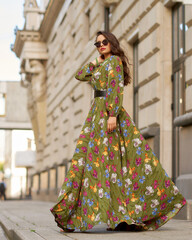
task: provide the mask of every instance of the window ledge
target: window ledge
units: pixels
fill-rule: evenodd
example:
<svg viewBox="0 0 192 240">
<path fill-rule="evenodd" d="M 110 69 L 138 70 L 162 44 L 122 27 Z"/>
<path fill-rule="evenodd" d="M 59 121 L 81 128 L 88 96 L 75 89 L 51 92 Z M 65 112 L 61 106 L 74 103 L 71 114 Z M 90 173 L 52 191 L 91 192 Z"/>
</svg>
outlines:
<svg viewBox="0 0 192 240">
<path fill-rule="evenodd" d="M 187 114 L 181 115 L 179 116 L 174 119 L 174 126 L 187 126 L 192 125 L 192 112 L 188 113 L 185 113 Z"/>
</svg>

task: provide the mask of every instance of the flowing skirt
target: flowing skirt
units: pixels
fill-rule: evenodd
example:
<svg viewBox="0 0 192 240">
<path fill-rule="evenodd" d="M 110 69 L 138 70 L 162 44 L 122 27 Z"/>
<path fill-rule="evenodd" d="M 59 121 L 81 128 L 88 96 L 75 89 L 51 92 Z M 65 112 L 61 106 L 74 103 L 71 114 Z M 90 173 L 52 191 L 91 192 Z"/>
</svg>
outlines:
<svg viewBox="0 0 192 240">
<path fill-rule="evenodd" d="M 179 191 L 177 187 L 172 181 L 163 168 L 160 162 L 123 106 L 117 118 L 117 127 L 112 133 L 107 133 L 107 121 L 108 117 L 102 97 L 97 97 L 93 103 L 90 109 L 87 117 L 83 125 L 75 150 L 70 167 L 67 173 L 60 191 L 57 202 L 50 210 L 60 228 L 79 229 L 83 231 L 87 230 L 98 224 L 107 223 L 108 227 L 115 228 L 119 223 L 124 222 L 136 225 L 142 230 L 154 230 L 160 227 L 177 214 L 186 203 L 186 200 Z"/>
</svg>

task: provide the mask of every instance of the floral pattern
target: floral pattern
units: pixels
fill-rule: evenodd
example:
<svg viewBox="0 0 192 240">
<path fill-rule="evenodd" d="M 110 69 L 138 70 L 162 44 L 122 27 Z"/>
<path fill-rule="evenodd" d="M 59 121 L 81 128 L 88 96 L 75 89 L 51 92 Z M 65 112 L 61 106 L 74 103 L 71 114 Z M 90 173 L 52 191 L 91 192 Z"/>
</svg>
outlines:
<svg viewBox="0 0 192 240">
<path fill-rule="evenodd" d="M 157 229 L 177 214 L 186 203 L 186 199 L 182 195 L 162 167 L 160 162 L 137 127 L 132 119 L 122 105 L 124 85 L 124 77 L 122 61 L 119 56 L 113 55 L 104 60 L 104 62 L 96 65 L 90 62 L 76 71 L 75 79 L 82 81 L 89 81 L 93 89 L 103 90 L 107 90 L 106 96 L 102 97 L 96 97 L 91 106 L 80 133 L 70 167 L 65 178 L 58 197 L 58 201 L 50 210 L 60 228 L 79 229 L 82 231 L 93 228 L 95 224 L 107 223 L 108 227 L 115 228 L 120 222 L 124 222 L 135 225 L 142 230 L 153 230 Z M 107 120 L 111 116 L 117 116 L 117 128 L 108 134 L 107 130 Z"/>
</svg>

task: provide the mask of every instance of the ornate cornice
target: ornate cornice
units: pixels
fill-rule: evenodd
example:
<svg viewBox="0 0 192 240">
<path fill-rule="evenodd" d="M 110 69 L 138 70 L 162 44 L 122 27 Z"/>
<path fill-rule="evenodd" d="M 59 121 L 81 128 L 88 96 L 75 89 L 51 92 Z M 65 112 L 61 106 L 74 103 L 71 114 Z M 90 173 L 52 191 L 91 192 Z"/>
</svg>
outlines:
<svg viewBox="0 0 192 240">
<path fill-rule="evenodd" d="M 50 0 L 50 1 L 45 12 L 44 17 L 41 23 L 40 27 L 38 31 L 32 30 L 17 30 L 16 33 L 16 38 L 14 43 L 15 44 L 11 46 L 11 50 L 14 51 L 17 57 L 20 58 L 23 48 L 24 42 L 27 41 L 31 41 L 36 42 L 34 41 L 41 42 L 46 42 L 48 38 L 54 24 L 63 5 L 65 1 L 66 0 Z"/>
<path fill-rule="evenodd" d="M 10 49 L 15 53 L 18 58 L 20 58 L 21 53 L 23 48 L 23 45 L 25 41 L 34 41 L 39 42 L 41 39 L 40 33 L 38 31 L 22 30 L 17 30 L 16 37 L 13 47 Z"/>
<path fill-rule="evenodd" d="M 117 0 L 102 0 L 105 6 L 108 6 L 117 4 L 121 1 Z"/>
<path fill-rule="evenodd" d="M 62 7 L 65 1 L 66 0 L 50 0 L 50 1 L 44 15 L 44 17 L 41 24 L 40 29 L 41 37 L 43 41 L 47 41 L 47 37 L 48 38 L 53 26 Z"/>
</svg>

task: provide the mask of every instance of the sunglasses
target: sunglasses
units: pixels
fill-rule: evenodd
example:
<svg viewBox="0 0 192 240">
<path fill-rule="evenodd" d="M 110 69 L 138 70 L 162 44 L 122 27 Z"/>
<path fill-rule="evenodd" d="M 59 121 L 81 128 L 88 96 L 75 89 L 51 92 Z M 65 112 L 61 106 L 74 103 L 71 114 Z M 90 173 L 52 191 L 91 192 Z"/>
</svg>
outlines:
<svg viewBox="0 0 192 240">
<path fill-rule="evenodd" d="M 101 45 L 101 41 L 97 41 L 99 42 L 95 42 L 94 44 L 98 49 Z M 103 45 L 106 46 L 108 46 L 106 45 L 110 42 L 106 39 L 105 38 L 102 42 Z"/>
</svg>

